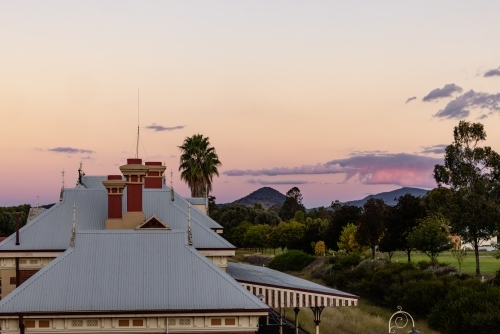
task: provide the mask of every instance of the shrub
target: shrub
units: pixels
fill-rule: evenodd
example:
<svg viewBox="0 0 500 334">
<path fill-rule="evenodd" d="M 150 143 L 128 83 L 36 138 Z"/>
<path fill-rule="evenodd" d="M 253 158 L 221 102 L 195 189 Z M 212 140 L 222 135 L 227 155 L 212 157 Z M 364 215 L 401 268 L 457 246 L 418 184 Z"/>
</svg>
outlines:
<svg viewBox="0 0 500 334">
<path fill-rule="evenodd" d="M 268 267 L 276 270 L 283 271 L 299 271 L 314 261 L 315 257 L 298 250 L 291 250 L 287 252 L 277 256 L 269 263 Z"/>
<path fill-rule="evenodd" d="M 316 255 L 320 256 L 324 256 L 325 254 L 325 245 L 324 241 L 318 241 L 314 246 L 314 251 Z"/>
<path fill-rule="evenodd" d="M 329 262 L 333 266 L 329 267 L 333 270 L 353 269 L 353 267 L 357 266 L 362 260 L 361 254 L 357 253 L 341 254 L 343 253 L 339 252 L 337 253 L 340 255 L 330 258 Z"/>
<path fill-rule="evenodd" d="M 400 305 L 406 311 L 416 317 L 423 318 L 430 312 L 432 308 L 446 296 L 447 288 L 442 280 L 432 277 L 428 280 L 415 280 L 407 281 L 402 284 L 392 284 L 387 293 L 386 299 L 390 307 L 393 309 Z"/>
<path fill-rule="evenodd" d="M 465 286 L 459 287 L 450 293 L 432 309 L 428 317 L 428 324 L 444 333 L 496 333 L 500 327 L 500 305 L 497 300 L 500 300 L 500 288 L 490 286 L 483 284 L 472 284 L 476 287 Z"/>
</svg>

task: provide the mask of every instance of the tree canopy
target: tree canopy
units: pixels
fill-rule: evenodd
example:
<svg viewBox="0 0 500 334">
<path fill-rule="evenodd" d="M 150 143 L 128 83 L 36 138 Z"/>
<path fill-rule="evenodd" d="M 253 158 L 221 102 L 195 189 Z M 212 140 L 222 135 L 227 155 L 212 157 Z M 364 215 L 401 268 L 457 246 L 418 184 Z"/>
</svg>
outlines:
<svg viewBox="0 0 500 334">
<path fill-rule="evenodd" d="M 390 254 L 396 251 L 403 251 L 407 254 L 408 262 L 411 262 L 411 255 L 412 247 L 408 241 L 408 237 L 414 228 L 418 225 L 418 221 L 426 216 L 426 210 L 421 198 L 408 194 L 399 197 L 396 205 L 389 207 L 389 211 L 387 219 L 385 223 L 385 231 L 380 243 L 380 251 L 389 253 Z"/>
<path fill-rule="evenodd" d="M 481 147 L 477 145 L 486 139 L 486 133 L 482 124 L 460 121 L 453 131 L 454 139 L 452 143 L 446 147 L 444 165 L 436 165 L 434 169 L 434 177 L 439 186 L 447 185 L 451 191 L 448 202 L 442 204 L 447 206 L 445 213 L 450 222 L 451 233 L 460 235 L 462 241 L 473 244 L 476 261 L 476 275 L 480 276 L 479 246 L 482 239 L 488 239 L 498 231 L 498 223 L 500 219 L 499 203 L 500 199 L 500 156 L 488 146 Z"/>
<path fill-rule="evenodd" d="M 200 134 L 196 134 L 191 137 L 187 137 L 179 148 L 181 151 L 179 171 L 181 171 L 181 179 L 187 183 L 191 190 L 191 197 L 207 197 L 212 189 L 213 176 L 215 175 L 219 176 L 218 168 L 222 165 L 215 150 L 215 148 L 210 146 L 209 138 Z"/>
<path fill-rule="evenodd" d="M 447 231 L 448 221 L 442 218 L 434 216 L 429 216 L 422 220 L 418 227 L 413 230 L 408 237 L 409 244 L 427 255 L 434 262 L 440 253 L 452 248 L 453 244 L 450 239 Z"/>
<path fill-rule="evenodd" d="M 356 234 L 356 238 L 359 243 L 363 245 L 368 244 L 372 251 L 372 258 L 375 259 L 375 248 L 379 243 L 383 235 L 387 218 L 388 217 L 389 207 L 382 199 L 371 198 L 363 205 L 363 212 L 360 218 Z"/>
<path fill-rule="evenodd" d="M 305 208 L 302 202 L 303 197 L 298 187 L 293 187 L 287 192 L 286 197 L 284 204 L 280 207 L 279 215 L 281 219 L 286 221 L 290 220 L 295 217 L 296 212 L 299 211 L 305 212 Z"/>
</svg>

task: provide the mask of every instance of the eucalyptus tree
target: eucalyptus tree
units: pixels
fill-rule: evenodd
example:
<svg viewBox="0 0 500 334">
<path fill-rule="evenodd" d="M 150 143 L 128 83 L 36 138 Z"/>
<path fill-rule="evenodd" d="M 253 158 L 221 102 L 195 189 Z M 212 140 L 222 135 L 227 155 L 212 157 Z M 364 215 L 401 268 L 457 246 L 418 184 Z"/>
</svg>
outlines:
<svg viewBox="0 0 500 334">
<path fill-rule="evenodd" d="M 390 208 L 382 199 L 371 198 L 363 205 L 363 212 L 359 220 L 359 223 L 357 227 L 356 238 L 361 245 L 369 245 L 372 251 L 372 258 L 375 259 L 375 250 L 377 245 L 379 244 L 384 232 Z"/>
<path fill-rule="evenodd" d="M 408 236 L 418 224 L 418 221 L 426 216 L 426 209 L 421 198 L 420 197 L 416 197 L 408 193 L 399 197 L 395 206 L 389 208 L 389 213 L 384 234 L 380 242 L 380 251 L 389 253 L 390 259 L 396 250 L 404 251 L 407 255 L 408 262 L 411 262 L 411 253 L 413 248 L 408 241 Z"/>
<path fill-rule="evenodd" d="M 481 241 L 492 237 L 498 230 L 498 224 L 500 220 L 499 197 L 500 187 L 500 155 L 488 146 L 481 147 L 477 145 L 486 139 L 486 133 L 482 124 L 460 121 L 458 126 L 454 128 L 454 141 L 446 147 L 444 165 L 436 165 L 434 169 L 434 177 L 439 186 L 444 184 L 450 188 L 451 194 L 449 203 L 442 203 L 447 206 L 446 215 L 450 222 L 450 230 L 452 234 L 460 235 L 462 241 L 473 245 L 476 263 L 476 275 L 480 276 L 479 247 Z"/>
<path fill-rule="evenodd" d="M 190 137 L 186 137 L 183 143 L 179 148 L 181 151 L 179 171 L 181 171 L 181 179 L 187 183 L 191 190 L 191 197 L 207 197 L 212 189 L 212 183 L 214 175 L 219 176 L 218 168 L 222 165 L 216 152 L 215 148 L 210 146 L 209 138 L 200 134 L 196 134 Z"/>
</svg>

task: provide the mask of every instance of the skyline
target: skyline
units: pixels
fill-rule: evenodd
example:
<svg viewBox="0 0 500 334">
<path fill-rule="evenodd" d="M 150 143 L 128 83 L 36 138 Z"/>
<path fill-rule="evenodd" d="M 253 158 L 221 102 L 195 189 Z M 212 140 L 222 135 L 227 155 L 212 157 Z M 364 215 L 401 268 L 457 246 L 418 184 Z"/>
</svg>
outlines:
<svg viewBox="0 0 500 334">
<path fill-rule="evenodd" d="M 213 194 L 219 203 L 232 202 L 263 186 L 270 186 L 284 193 L 295 185 L 301 189 L 306 207 L 328 206 L 334 200 L 348 201 L 406 186 L 433 188 L 432 170 L 435 163 L 442 163 L 444 147 L 452 142 L 453 127 L 462 119 L 483 123 L 488 136 L 485 144 L 500 152 L 500 133 L 494 131 L 500 124 L 500 47 L 495 42 L 500 26 L 495 14 L 500 10 L 500 3 L 456 1 L 401 3 L 396 1 L 304 2 L 296 1 L 212 2 L 110 1 L 68 2 L 4 1 L 0 3 L 0 39 L 3 61 L 0 68 L 1 153 L 0 206 L 24 204 L 51 203 L 58 201 L 62 170 L 66 170 L 66 185 L 75 184 L 80 160 L 87 175 L 119 174 L 118 166 L 136 154 L 134 145 L 137 128 L 137 91 L 139 87 L 141 140 L 139 158 L 164 162 L 174 173 L 174 189 L 186 197 L 190 192 L 177 173 L 180 146 L 185 137 L 198 133 L 208 136 L 222 163 L 221 176 L 214 180 Z"/>
</svg>

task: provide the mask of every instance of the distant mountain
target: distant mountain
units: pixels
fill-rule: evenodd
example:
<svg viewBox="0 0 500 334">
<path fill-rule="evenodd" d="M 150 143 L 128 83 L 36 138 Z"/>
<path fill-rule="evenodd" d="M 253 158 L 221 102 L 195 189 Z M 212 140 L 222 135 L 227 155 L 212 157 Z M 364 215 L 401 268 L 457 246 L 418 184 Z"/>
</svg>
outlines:
<svg viewBox="0 0 500 334">
<path fill-rule="evenodd" d="M 285 202 L 286 196 L 278 191 L 270 187 L 263 187 L 253 192 L 246 196 L 229 204 L 241 204 L 247 206 L 253 206 L 257 203 L 261 203 L 263 207 L 267 209 L 271 206 L 276 204 L 281 205 Z"/>
<path fill-rule="evenodd" d="M 231 203 L 221 204 L 219 205 L 238 204 L 249 206 L 253 206 L 257 203 L 261 203 L 263 207 L 267 209 L 271 206 L 276 204 L 281 205 L 285 202 L 286 196 L 278 191 L 270 187 L 263 187 L 253 192 L 246 196 Z M 361 207 L 371 198 L 383 199 L 387 204 L 392 205 L 396 204 L 398 198 L 408 193 L 412 194 L 414 196 L 423 196 L 429 191 L 424 189 L 407 187 L 405 187 L 388 192 L 386 192 L 370 195 L 362 199 L 341 203 L 344 204 L 348 204 Z"/>
<path fill-rule="evenodd" d="M 404 195 L 409 193 L 414 196 L 418 197 L 419 196 L 423 196 L 429 191 L 424 189 L 407 187 L 404 187 L 393 191 L 380 193 L 368 196 L 360 200 L 348 201 L 343 204 L 347 204 L 361 207 L 371 198 L 383 199 L 385 203 L 391 205 L 395 205 L 397 202 L 397 198 Z"/>
</svg>

